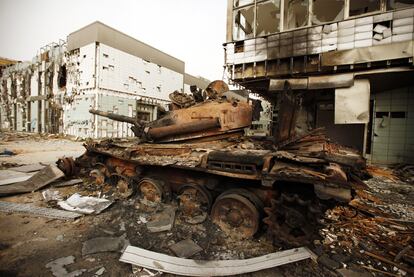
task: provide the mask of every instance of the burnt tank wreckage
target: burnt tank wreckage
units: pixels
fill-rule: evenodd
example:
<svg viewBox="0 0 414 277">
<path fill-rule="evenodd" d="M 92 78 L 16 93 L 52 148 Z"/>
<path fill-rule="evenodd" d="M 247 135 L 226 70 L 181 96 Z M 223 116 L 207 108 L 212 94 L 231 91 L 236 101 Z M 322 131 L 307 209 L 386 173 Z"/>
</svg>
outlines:
<svg viewBox="0 0 414 277">
<path fill-rule="evenodd" d="M 365 160 L 355 151 L 330 142 L 321 129 L 315 129 L 299 135 L 295 133 L 296 116 L 299 106 L 299 98 L 287 91 L 278 98 L 279 110 L 272 137 L 244 137 L 244 129 L 252 125 L 252 117 L 257 117 L 257 102 L 247 98 L 236 99 L 223 81 L 214 81 L 203 93 L 195 91 L 193 96 L 175 92 L 170 95 L 172 106 L 169 112 L 163 112 L 160 119 L 150 122 L 146 122 L 133 118 L 96 110 L 89 110 L 94 114 L 116 120 L 131 123 L 136 139 L 108 139 L 100 141 L 88 141 L 85 145 L 87 151 L 73 162 L 63 159 L 57 162 L 68 176 L 79 166 L 95 177 L 98 184 L 109 183 L 116 187 L 121 197 L 128 197 L 135 192 L 146 201 L 157 202 L 167 201 L 176 196 L 183 216 L 190 223 L 202 222 L 207 216 L 226 233 L 243 238 L 253 237 L 263 225 L 276 239 L 292 245 L 306 244 L 313 238 L 317 220 L 324 211 L 324 202 L 347 202 L 352 199 L 354 189 L 363 185 L 361 180 L 365 175 Z"/>
</svg>

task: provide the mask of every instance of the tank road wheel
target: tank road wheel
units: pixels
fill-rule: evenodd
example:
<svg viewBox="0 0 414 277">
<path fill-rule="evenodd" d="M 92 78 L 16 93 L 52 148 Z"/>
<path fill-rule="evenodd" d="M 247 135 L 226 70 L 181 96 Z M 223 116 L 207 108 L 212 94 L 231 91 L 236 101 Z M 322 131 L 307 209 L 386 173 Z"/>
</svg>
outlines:
<svg viewBox="0 0 414 277">
<path fill-rule="evenodd" d="M 260 217 L 258 209 L 255 206 L 247 197 L 237 194 L 226 194 L 224 195 L 220 195 L 216 200 L 212 208 L 211 217 L 213 222 L 217 225 L 228 235 L 239 238 L 250 238 L 256 233 L 259 228 L 259 221 Z"/>
<path fill-rule="evenodd" d="M 313 238 L 315 235 L 318 223 L 317 219 L 321 213 L 319 204 L 312 203 L 312 200 L 303 200 L 296 194 L 281 194 L 278 199 L 271 199 L 271 207 L 265 208 L 266 218 L 262 221 L 269 226 L 268 230 L 273 237 L 275 241 L 286 243 L 291 246 L 302 246 L 311 243 Z"/>
<path fill-rule="evenodd" d="M 218 198 L 222 197 L 228 194 L 237 194 L 242 196 L 246 198 L 255 205 L 255 206 L 259 212 L 260 216 L 262 216 L 264 205 L 263 203 L 257 195 L 250 191 L 246 189 L 240 188 L 235 188 L 231 189 L 228 189 L 218 196 Z"/>
<path fill-rule="evenodd" d="M 211 207 L 212 203 L 212 197 L 209 191 L 205 187 L 198 185 L 191 184 L 187 184 L 180 187 L 178 194 L 179 207 L 185 217 L 185 222 L 192 224 L 196 224 L 204 222 L 207 217 Z"/>
<path fill-rule="evenodd" d="M 148 178 L 143 178 L 138 184 L 138 190 L 142 198 L 145 200 L 156 203 L 160 203 L 164 200 L 163 185 L 161 181 L 156 180 Z"/>
<path fill-rule="evenodd" d="M 115 174 L 111 174 L 109 178 L 112 185 L 116 186 L 118 194 L 121 198 L 125 199 L 129 197 L 133 194 L 133 181 L 127 177 L 124 176 L 119 174 L 113 173 Z"/>
</svg>

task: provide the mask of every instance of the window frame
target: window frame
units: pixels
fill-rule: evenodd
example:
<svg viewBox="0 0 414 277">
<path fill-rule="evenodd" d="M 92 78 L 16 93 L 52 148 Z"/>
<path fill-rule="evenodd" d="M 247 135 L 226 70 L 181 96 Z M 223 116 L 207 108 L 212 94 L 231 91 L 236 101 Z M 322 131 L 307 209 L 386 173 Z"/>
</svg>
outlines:
<svg viewBox="0 0 414 277">
<path fill-rule="evenodd" d="M 236 7 L 234 5 L 234 0 L 228 0 L 232 2 L 231 3 L 231 15 L 232 19 L 231 30 L 231 39 L 233 42 L 246 40 L 269 36 L 275 34 L 307 28 L 314 26 L 319 26 L 322 24 L 312 24 L 313 10 L 313 0 L 305 0 L 308 1 L 308 20 L 307 25 L 295 28 L 288 29 L 284 27 L 285 7 L 285 0 L 280 0 L 280 13 L 279 32 L 271 33 L 264 35 L 257 36 L 257 5 L 260 3 L 272 2 L 272 0 L 252 0 L 252 3 Z M 254 8 L 253 13 L 254 13 L 252 25 L 252 36 L 241 39 L 236 39 L 235 36 L 235 11 L 245 8 L 250 6 Z M 387 12 L 392 11 L 395 9 L 387 10 L 387 6 L 388 0 L 380 0 L 380 9 L 377 11 L 370 12 L 353 16 L 349 16 L 350 8 L 350 0 L 344 0 L 344 16 L 343 20 L 338 21 L 334 21 L 324 22 L 322 25 L 328 24 L 361 17 L 373 15 Z"/>
</svg>

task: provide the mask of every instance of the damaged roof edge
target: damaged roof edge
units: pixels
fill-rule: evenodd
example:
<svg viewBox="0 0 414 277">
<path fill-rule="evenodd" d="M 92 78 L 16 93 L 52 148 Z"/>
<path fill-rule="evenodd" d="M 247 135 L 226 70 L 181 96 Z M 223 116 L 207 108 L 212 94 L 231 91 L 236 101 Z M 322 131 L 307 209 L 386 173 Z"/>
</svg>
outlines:
<svg viewBox="0 0 414 277">
<path fill-rule="evenodd" d="M 410 72 L 414 71 L 414 68 L 400 67 L 394 67 L 396 68 L 380 69 L 376 69 L 352 73 L 329 75 L 314 76 L 308 77 L 296 78 L 274 79 L 270 79 L 269 86 L 269 91 L 284 91 L 284 83 L 287 81 L 289 84 L 291 89 L 296 90 L 303 90 L 307 89 L 312 90 L 321 89 L 338 88 L 342 88 L 353 87 L 355 78 L 372 75 L 373 74 L 391 73 L 406 72 Z"/>
<path fill-rule="evenodd" d="M 413 40 L 408 41 L 384 45 L 379 45 L 372 47 L 357 48 L 348 50 L 327 52 L 321 54 L 321 66 L 332 66 L 348 64 L 353 64 L 389 60 L 403 58 L 413 58 Z"/>
<path fill-rule="evenodd" d="M 197 77 L 187 73 L 185 73 L 184 76 L 184 84 L 190 85 L 195 85 L 199 88 L 203 89 L 203 90 L 207 88 L 210 83 L 210 81 L 204 78 L 199 76 Z"/>
<path fill-rule="evenodd" d="M 338 74 L 332 75 L 316 76 L 303 78 L 281 79 L 271 79 L 269 85 L 269 91 L 280 91 L 284 90 L 284 84 L 287 80 L 293 90 L 300 89 L 321 89 L 343 87 L 351 87 L 354 82 L 354 73 L 348 73 L 346 74 Z"/>
<path fill-rule="evenodd" d="M 130 54 L 144 59 L 183 74 L 185 73 L 185 65 L 184 61 L 178 59 L 149 45 L 111 27 L 99 21 L 96 21 L 80 29 L 69 34 L 67 38 L 67 47 L 68 51 L 76 49 L 95 42 L 99 42 L 118 49 Z"/>
</svg>

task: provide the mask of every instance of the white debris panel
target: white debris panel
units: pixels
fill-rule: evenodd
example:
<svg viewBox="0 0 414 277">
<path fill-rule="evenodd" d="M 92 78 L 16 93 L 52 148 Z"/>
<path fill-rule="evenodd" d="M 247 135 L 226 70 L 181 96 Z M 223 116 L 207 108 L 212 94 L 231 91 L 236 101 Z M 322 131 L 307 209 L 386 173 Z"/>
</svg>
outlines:
<svg viewBox="0 0 414 277">
<path fill-rule="evenodd" d="M 81 196 L 77 192 L 64 201 L 59 201 L 57 204 L 62 208 L 68 211 L 72 211 L 77 213 L 86 214 L 98 214 L 110 206 L 113 202 L 107 199 L 93 197 L 85 196 Z"/>
<path fill-rule="evenodd" d="M 132 246 L 128 246 L 122 255 L 120 261 L 146 268 L 168 273 L 186 276 L 226 276 L 253 272 L 303 260 L 313 258 L 314 254 L 308 249 L 303 247 L 277 252 L 254 258 L 242 260 L 230 260 L 208 261 L 204 261 L 180 258 L 154 252 Z"/>
<path fill-rule="evenodd" d="M 369 80 L 363 79 L 365 80 L 355 80 L 354 86 L 347 88 L 337 88 L 335 91 L 335 124 L 360 124 L 369 122 L 369 112 L 370 90 L 370 85 Z"/>
</svg>

